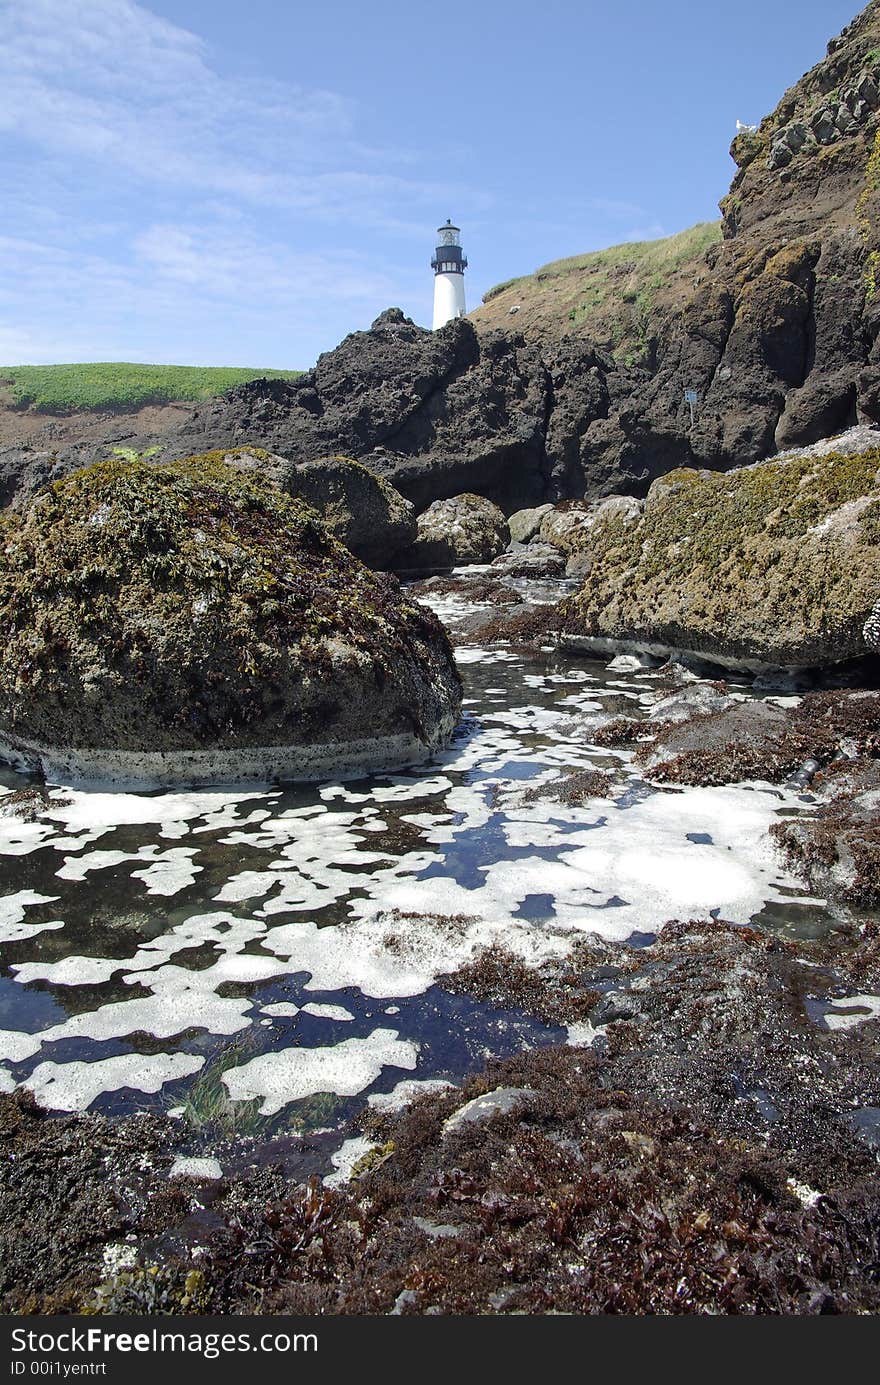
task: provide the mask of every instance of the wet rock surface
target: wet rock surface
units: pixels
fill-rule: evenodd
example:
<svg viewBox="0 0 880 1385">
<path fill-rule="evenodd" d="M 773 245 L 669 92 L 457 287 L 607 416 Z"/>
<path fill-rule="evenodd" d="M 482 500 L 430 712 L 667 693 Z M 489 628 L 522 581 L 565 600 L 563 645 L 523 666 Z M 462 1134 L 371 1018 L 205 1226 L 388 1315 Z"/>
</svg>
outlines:
<svg viewBox="0 0 880 1385">
<path fill-rule="evenodd" d="M 591 1048 L 563 1047 L 493 1063 L 463 1086 L 422 1097 L 398 1115 L 374 1110 L 363 1121 L 376 1157 L 364 1159 L 344 1187 L 293 1186 L 270 1168 L 201 1183 L 167 1177 L 172 1156 L 158 1120 L 49 1119 L 21 1096 L 0 1098 L 0 1135 L 6 1155 L 0 1199 L 6 1238 L 1 1302 L 7 1312 L 70 1311 L 352 1313 L 616 1312 L 827 1313 L 877 1311 L 879 1293 L 874 1266 L 879 1210 L 871 1117 L 878 1108 L 877 1017 L 863 1011 L 839 1030 L 809 1014 L 845 1010 L 845 967 L 857 959 L 874 987 L 880 982 L 876 944 L 856 936 L 812 951 L 716 921 L 668 924 L 654 944 L 640 949 L 588 942 L 544 982 L 548 1000 L 593 986 L 609 991 L 593 1010 L 603 1027 Z M 44 1197 L 48 1167 L 59 1195 Z M 503 986 L 503 954 L 493 964 Z"/>
<path fill-rule="evenodd" d="M 425 756 L 454 729 L 460 692 L 445 633 L 431 614 L 404 599 L 394 579 L 374 575 L 333 539 L 312 510 L 286 497 L 262 477 L 210 456 L 170 465 L 115 461 L 86 470 L 42 493 L 24 516 L 7 516 L 3 528 L 6 561 L 0 579 L 0 622 L 4 651 L 0 665 L 0 710 L 6 758 L 47 773 L 161 782 L 324 774 L 331 761 L 366 767 L 374 752 L 392 763 Z"/>
</svg>

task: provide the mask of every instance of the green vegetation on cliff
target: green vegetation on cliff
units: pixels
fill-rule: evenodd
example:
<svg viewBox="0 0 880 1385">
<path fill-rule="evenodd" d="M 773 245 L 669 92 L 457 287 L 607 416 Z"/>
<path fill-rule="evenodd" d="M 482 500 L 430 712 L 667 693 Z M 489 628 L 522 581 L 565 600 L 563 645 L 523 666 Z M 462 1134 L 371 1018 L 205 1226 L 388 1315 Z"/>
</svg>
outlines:
<svg viewBox="0 0 880 1385">
<path fill-rule="evenodd" d="M 0 367 L 0 398 L 17 407 L 31 407 L 39 411 L 62 413 L 81 410 L 108 411 L 129 411 L 150 404 L 203 400 L 249 380 L 267 377 L 293 380 L 303 372 L 231 367 L 206 367 L 110 362 Z"/>
<path fill-rule="evenodd" d="M 720 222 L 701 223 L 669 237 L 651 241 L 627 242 L 604 249 L 547 263 L 530 275 L 506 281 L 488 290 L 474 318 L 495 325 L 516 305 L 521 325 L 540 325 L 543 330 L 584 331 L 624 356 L 636 358 L 645 341 L 655 309 L 675 305 L 693 286 L 693 277 L 709 249 L 721 240 Z"/>
<path fill-rule="evenodd" d="M 629 272 L 630 266 L 646 275 L 675 272 L 682 264 L 700 257 L 711 245 L 721 241 L 721 231 L 719 222 L 707 222 L 698 224 L 669 237 L 641 242 L 626 242 L 604 249 L 550 262 L 536 270 L 533 277 L 539 282 L 580 271 L 587 273 L 603 272 L 613 279 L 613 271 L 623 266 Z"/>
</svg>

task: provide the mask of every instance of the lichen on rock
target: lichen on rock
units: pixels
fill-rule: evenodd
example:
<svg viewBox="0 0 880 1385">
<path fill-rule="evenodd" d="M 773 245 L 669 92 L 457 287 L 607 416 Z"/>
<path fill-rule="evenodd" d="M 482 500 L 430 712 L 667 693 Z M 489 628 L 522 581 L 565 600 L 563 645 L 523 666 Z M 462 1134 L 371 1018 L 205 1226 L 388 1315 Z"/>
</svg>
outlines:
<svg viewBox="0 0 880 1385">
<path fill-rule="evenodd" d="M 402 556 L 402 562 L 415 569 L 445 568 L 467 563 L 489 563 L 505 549 L 510 540 L 509 526 L 501 509 L 481 494 L 464 493 L 431 504 L 418 518 L 416 539 L 408 553 Z"/>
<path fill-rule="evenodd" d="M 852 455 L 837 453 L 780 458 L 720 475 L 681 467 L 653 483 L 641 518 L 632 523 L 613 513 L 594 525 L 589 536 L 592 561 L 580 591 L 565 605 L 564 618 L 569 638 L 611 641 L 661 652 L 676 648 L 739 667 L 819 667 L 865 654 L 863 628 L 880 594 L 880 447 Z"/>
<path fill-rule="evenodd" d="M 403 597 L 395 580 L 369 571 L 332 536 L 312 509 L 280 493 L 272 481 L 209 454 L 168 464 L 116 459 L 79 471 L 41 492 L 23 515 L 4 514 L 0 520 L 0 731 L 6 758 L 51 772 L 168 782 L 233 778 L 309 777 L 418 760 L 452 732 L 461 694 L 445 633 L 432 615 Z"/>
</svg>

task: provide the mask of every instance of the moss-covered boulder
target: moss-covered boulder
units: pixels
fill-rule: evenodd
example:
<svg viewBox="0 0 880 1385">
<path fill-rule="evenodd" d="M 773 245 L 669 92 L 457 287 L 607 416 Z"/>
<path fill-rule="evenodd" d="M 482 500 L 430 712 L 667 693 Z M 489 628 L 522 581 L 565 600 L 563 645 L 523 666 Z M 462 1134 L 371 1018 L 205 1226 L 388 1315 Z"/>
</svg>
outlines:
<svg viewBox="0 0 880 1385">
<path fill-rule="evenodd" d="M 417 570 L 443 569 L 471 563 L 489 563 L 505 550 L 510 540 L 510 530 L 503 511 L 484 496 L 472 493 L 463 494 L 435 501 L 418 517 L 416 540 L 401 560 L 407 567 Z"/>
<path fill-rule="evenodd" d="M 651 652 L 688 651 L 734 667 L 819 667 L 865 654 L 863 627 L 880 595 L 880 447 L 854 455 L 835 453 L 781 458 L 719 475 L 682 468 L 657 480 L 650 489 L 643 514 L 635 522 L 612 512 L 589 530 L 583 588 L 564 605 L 567 642 L 596 650 L 637 648 Z"/>
<path fill-rule="evenodd" d="M 310 778 L 399 765 L 423 759 L 451 733 L 459 711 L 460 687 L 445 632 L 430 612 L 404 598 L 395 579 L 373 573 L 352 556 L 307 506 L 284 495 L 256 471 L 242 472 L 209 455 L 168 464 L 114 459 L 75 473 L 39 494 L 23 515 L 0 516 L 0 753 L 13 762 L 42 769 L 51 777 L 92 777 L 161 783 L 274 778 Z"/>
<path fill-rule="evenodd" d="M 415 508 L 388 482 L 354 459 L 339 455 L 323 457 L 312 461 L 296 462 L 261 449 L 244 447 L 216 455 L 239 470 L 257 472 L 275 483 L 285 494 L 303 501 L 316 510 L 332 533 L 361 560 L 371 566 L 386 569 L 394 566 L 396 555 L 411 544 L 416 536 Z"/>
</svg>

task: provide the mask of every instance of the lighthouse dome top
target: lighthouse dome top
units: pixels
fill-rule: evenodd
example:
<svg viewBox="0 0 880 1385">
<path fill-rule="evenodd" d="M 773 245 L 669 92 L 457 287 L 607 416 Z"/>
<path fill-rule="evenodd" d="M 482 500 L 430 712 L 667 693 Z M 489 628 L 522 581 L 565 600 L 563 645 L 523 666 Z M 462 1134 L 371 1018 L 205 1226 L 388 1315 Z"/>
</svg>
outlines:
<svg viewBox="0 0 880 1385">
<path fill-rule="evenodd" d="M 460 228 L 447 219 L 446 223 L 437 228 L 437 232 L 440 245 L 455 245 L 459 243 Z"/>
</svg>

